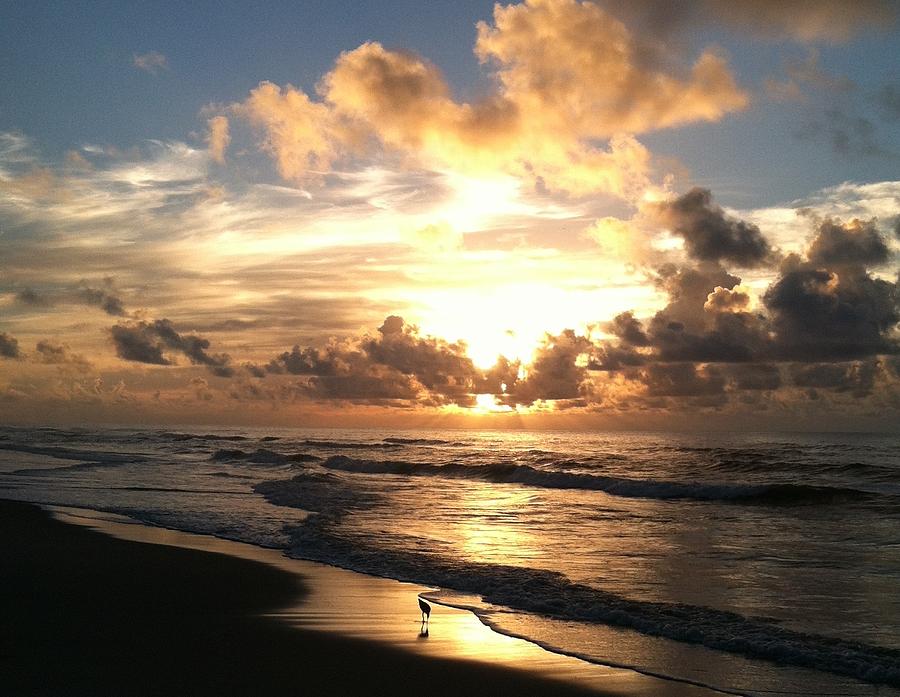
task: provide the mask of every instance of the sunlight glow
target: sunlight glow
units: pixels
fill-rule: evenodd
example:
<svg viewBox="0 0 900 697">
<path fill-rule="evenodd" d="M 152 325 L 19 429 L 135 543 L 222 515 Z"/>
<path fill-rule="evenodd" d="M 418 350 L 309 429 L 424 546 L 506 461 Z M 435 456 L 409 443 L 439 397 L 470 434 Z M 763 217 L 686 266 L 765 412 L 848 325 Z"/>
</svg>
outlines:
<svg viewBox="0 0 900 697">
<path fill-rule="evenodd" d="M 581 333 L 589 333 L 585 318 L 611 318 L 616 312 L 621 292 L 578 291 L 542 283 L 519 283 L 495 287 L 456 288 L 452 292 L 426 291 L 419 301 L 427 308 L 420 321 L 423 332 L 454 340 L 461 339 L 468 345 L 468 354 L 478 368 L 487 369 L 494 365 L 499 355 L 527 364 L 531 363 L 536 349 L 541 345 L 547 332 L 554 334 L 570 327 Z"/>
<path fill-rule="evenodd" d="M 512 177 L 473 178 L 456 173 L 446 173 L 446 180 L 455 194 L 442 210 L 438 211 L 439 218 L 447 221 L 453 228 L 464 232 L 486 227 L 492 219 L 517 215 L 530 215 L 535 212 L 533 208 L 520 200 L 520 182 Z"/>
<path fill-rule="evenodd" d="M 494 413 L 509 412 L 513 410 L 511 406 L 498 403 L 496 396 L 488 393 L 476 395 L 476 405 L 475 410 L 481 413 Z"/>
</svg>

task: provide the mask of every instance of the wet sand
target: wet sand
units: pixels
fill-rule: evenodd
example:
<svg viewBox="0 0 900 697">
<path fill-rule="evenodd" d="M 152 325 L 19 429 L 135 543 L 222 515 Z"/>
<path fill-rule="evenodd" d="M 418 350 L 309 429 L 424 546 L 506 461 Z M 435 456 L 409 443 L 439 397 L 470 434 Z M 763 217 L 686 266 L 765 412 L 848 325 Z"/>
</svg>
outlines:
<svg viewBox="0 0 900 697">
<path fill-rule="evenodd" d="M 71 509 L 54 509 L 54 515 L 28 504 L 0 501 L 0 627 L 0 693 L 19 695 L 266 695 L 275 694 L 358 695 L 400 695 L 410 693 L 437 695 L 658 695 L 698 697 L 716 693 L 550 653 L 529 643 L 492 632 L 467 611 L 435 605 L 427 637 L 423 636 L 415 597 L 426 588 L 282 557 L 279 552 L 213 538 L 138 525 L 124 518 Z"/>
</svg>

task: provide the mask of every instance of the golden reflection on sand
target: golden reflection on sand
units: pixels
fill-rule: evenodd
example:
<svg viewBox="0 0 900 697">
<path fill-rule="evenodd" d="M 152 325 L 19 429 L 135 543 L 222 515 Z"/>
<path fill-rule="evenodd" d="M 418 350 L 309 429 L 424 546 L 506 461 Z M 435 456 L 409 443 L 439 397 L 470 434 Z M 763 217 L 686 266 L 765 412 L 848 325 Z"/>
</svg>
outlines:
<svg viewBox="0 0 900 697">
<path fill-rule="evenodd" d="M 485 662 L 511 669 L 528 671 L 592 688 L 605 695 L 619 695 L 623 697 L 710 697 L 716 693 L 702 688 L 662 680 L 630 671 L 601 666 L 546 651 L 531 643 L 491 631 L 470 611 L 433 604 L 427 636 L 423 636 L 421 617 L 417 601 L 419 595 L 436 589 L 356 573 L 323 564 L 287 558 L 278 551 L 206 536 L 141 525 L 126 517 L 80 509 L 47 506 L 54 516 L 63 522 L 85 526 L 120 539 L 220 553 L 264 563 L 301 576 L 309 594 L 295 604 L 271 615 L 300 628 L 335 633 L 388 644 L 424 655 Z M 518 531 L 508 531 L 491 540 L 500 550 L 517 540 Z M 497 499 L 498 507 L 511 503 Z"/>
</svg>

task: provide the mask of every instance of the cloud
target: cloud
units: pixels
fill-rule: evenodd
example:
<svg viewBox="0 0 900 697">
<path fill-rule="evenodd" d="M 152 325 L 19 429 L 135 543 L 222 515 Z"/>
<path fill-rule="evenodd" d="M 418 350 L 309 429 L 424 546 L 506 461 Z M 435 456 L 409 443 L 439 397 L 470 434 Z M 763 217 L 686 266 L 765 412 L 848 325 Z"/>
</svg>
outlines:
<svg viewBox="0 0 900 697">
<path fill-rule="evenodd" d="M 851 3 L 840 0 L 796 0 L 790 3 L 785 3 L 778 0 L 747 0 L 735 3 L 730 0 L 703 0 L 702 4 L 723 21 L 741 28 L 750 28 L 764 34 L 804 41 L 817 41 L 840 42 L 845 41 L 861 30 L 888 26 L 895 20 L 896 6 L 888 0 L 857 0 Z"/>
<path fill-rule="evenodd" d="M 168 319 L 159 319 L 151 322 L 143 321 L 116 325 L 110 328 L 110 334 L 119 357 L 125 360 L 158 365 L 170 365 L 174 362 L 164 356 L 164 350 L 170 350 L 182 353 L 194 364 L 207 366 L 213 374 L 223 377 L 231 377 L 235 370 L 230 366 L 231 358 L 226 354 L 209 355 L 210 340 L 198 336 L 179 334 Z"/>
<path fill-rule="evenodd" d="M 162 53 L 155 51 L 151 51 L 140 54 L 134 53 L 132 63 L 134 67 L 154 75 L 158 74 L 162 70 L 167 70 L 169 66 L 167 57 Z"/>
<path fill-rule="evenodd" d="M 599 342 L 592 351 L 590 368 L 643 384 L 648 398 L 709 398 L 704 404 L 711 407 L 732 392 L 779 390 L 783 385 L 781 363 L 794 363 L 790 371 L 793 386 L 863 397 L 874 393 L 880 381 L 884 389 L 890 389 L 878 370 L 879 356 L 896 356 L 900 351 L 896 329 L 900 316 L 900 284 L 873 276 L 867 267 L 886 263 L 891 252 L 874 220 L 844 223 L 832 218 L 816 220 L 816 232 L 804 256 L 792 253 L 783 260 L 778 274 L 761 296 L 761 308 L 753 309 L 752 291 L 717 263 L 708 261 L 692 266 L 662 266 L 658 271 L 657 286 L 668 294 L 668 304 L 645 323 L 624 312 L 602 328 L 615 338 Z"/>
<path fill-rule="evenodd" d="M 117 355 L 124 360 L 157 365 L 169 365 L 170 361 L 163 356 L 163 345 L 145 323 L 130 325 L 116 325 L 110 328 L 110 334 L 115 346 Z"/>
<path fill-rule="evenodd" d="M 757 226 L 729 216 L 718 206 L 712 203 L 712 194 L 708 189 L 694 188 L 685 194 L 673 200 L 654 204 L 649 207 L 656 220 L 684 239 L 686 251 L 691 258 L 702 261 L 730 262 L 740 267 L 751 268 L 772 263 L 774 252 Z"/>
<path fill-rule="evenodd" d="M 779 81 L 773 78 L 767 78 L 764 83 L 766 90 L 776 99 L 787 101 L 800 101 L 808 98 L 803 87 L 809 87 L 817 94 L 828 93 L 849 93 L 856 89 L 857 85 L 847 77 L 838 75 L 833 75 L 822 68 L 819 62 L 819 51 L 814 48 L 809 50 L 805 59 L 798 59 L 794 58 L 787 61 L 784 69 L 787 79 L 783 81 Z"/>
<path fill-rule="evenodd" d="M 99 308 L 109 315 L 122 317 L 127 316 L 123 301 L 117 295 L 113 294 L 113 282 L 111 278 L 106 278 L 103 283 L 104 287 L 100 288 L 89 285 L 83 280 L 78 287 L 39 293 L 28 286 L 15 294 L 15 298 L 17 302 L 27 306 L 38 308 L 70 303 L 80 305 L 86 305 Z"/>
<path fill-rule="evenodd" d="M 341 55 L 318 85 L 319 101 L 290 85 L 283 89 L 266 81 L 230 110 L 263 131 L 262 147 L 273 156 L 282 177 L 300 182 L 316 181 L 342 160 L 384 154 L 411 168 L 451 169 L 469 174 L 508 173 L 533 181 L 535 187 L 581 194 L 602 191 L 634 200 L 649 186 L 650 154 L 632 135 L 700 121 L 715 121 L 746 106 L 749 98 L 736 84 L 724 59 L 713 51 L 704 51 L 692 66 L 645 60 L 649 50 L 621 23 L 598 6 L 573 0 L 537 0 L 520 5 L 494 7 L 494 24 L 479 22 L 475 53 L 494 73 L 496 88 L 479 101 L 456 101 L 438 68 L 415 54 L 387 49 L 371 41 Z"/>
<path fill-rule="evenodd" d="M 109 292 L 112 286 L 111 280 L 107 280 L 106 288 L 95 288 L 85 285 L 76 291 L 76 299 L 88 305 L 94 306 L 98 307 L 108 314 L 114 316 L 125 316 L 126 314 L 122 300 Z"/>
<path fill-rule="evenodd" d="M 820 224 L 817 235 L 806 253 L 811 263 L 829 266 L 876 266 L 884 264 L 890 259 L 891 255 L 888 245 L 876 227 L 876 220 L 862 221 L 855 219 L 845 225 L 826 219 Z"/>
<path fill-rule="evenodd" d="M 804 124 L 795 134 L 798 138 L 807 140 L 824 139 L 830 144 L 834 152 L 840 155 L 853 155 L 877 157 L 897 157 L 897 153 L 879 142 L 876 126 L 869 118 L 853 113 L 847 113 L 844 109 L 836 107 L 823 108 L 821 115 Z"/>
<path fill-rule="evenodd" d="M 765 390 L 775 390 L 782 386 L 781 371 L 778 366 L 773 364 L 761 363 L 757 364 L 737 364 L 729 366 L 727 373 L 738 390 L 760 391 Z"/>
<path fill-rule="evenodd" d="M 231 140 L 228 117 L 221 115 L 217 115 L 207 120 L 208 128 L 208 133 L 206 139 L 208 146 L 208 151 L 212 159 L 220 164 L 224 164 L 226 151 Z"/>
<path fill-rule="evenodd" d="M 61 365 L 71 365 L 81 372 L 86 372 L 92 368 L 91 364 L 83 355 L 71 353 L 69 346 L 65 344 L 55 342 L 45 339 L 37 342 L 33 359 L 37 362 L 46 364 Z"/>
<path fill-rule="evenodd" d="M 605 138 L 620 132 L 637 133 L 698 121 L 713 121 L 746 105 L 748 96 L 736 86 L 724 59 L 707 49 L 682 78 L 675 69 L 643 60 L 652 53 L 621 23 L 597 5 L 566 0 L 547 0 L 507 6 L 495 5 L 493 26 L 480 21 L 475 51 L 480 60 L 495 63 L 502 95 L 543 126 L 540 130 L 566 132 L 573 129 L 584 138 Z"/>
<path fill-rule="evenodd" d="M 344 399 L 353 401 L 381 403 L 399 400 L 407 404 L 472 404 L 474 386 L 481 376 L 466 353 L 466 346 L 419 334 L 417 327 L 405 323 L 400 317 L 393 315 L 387 317 L 377 333 L 339 340 L 333 339 L 320 348 L 294 346 L 292 350 L 282 353 L 268 364 L 267 371 L 272 374 L 288 374 L 308 377 L 300 389 L 305 395 L 317 399 Z"/>
<path fill-rule="evenodd" d="M 31 288 L 25 288 L 18 292 L 17 292 L 15 297 L 16 301 L 26 305 L 37 307 L 47 306 L 51 304 L 48 298 Z"/>
<path fill-rule="evenodd" d="M 751 300 L 746 288 L 742 288 L 738 286 L 733 289 L 725 288 L 718 286 L 707 296 L 707 300 L 703 307 L 704 310 L 714 312 L 741 312 L 745 311 L 749 308 Z"/>
<path fill-rule="evenodd" d="M 260 146 L 276 160 L 278 172 L 284 179 L 299 181 L 310 178 L 320 177 L 330 170 L 333 161 L 337 158 L 343 139 L 327 106 L 312 100 L 304 93 L 288 84 L 284 89 L 270 82 L 261 82 L 243 103 L 232 105 L 232 111 L 263 131 L 264 137 Z"/>
<path fill-rule="evenodd" d="M 682 397 L 694 397 L 724 394 L 725 381 L 720 371 L 712 367 L 700 368 L 690 363 L 675 363 L 667 364 L 660 363 L 651 365 L 641 373 L 641 380 L 646 387 L 647 394 L 651 396 Z"/>
<path fill-rule="evenodd" d="M 841 392 L 850 392 L 856 399 L 868 396 L 874 388 L 877 371 L 877 363 L 873 360 L 844 363 L 826 363 L 793 365 L 790 369 L 790 375 L 795 386 L 814 389 L 826 389 Z"/>
<path fill-rule="evenodd" d="M 587 390 L 588 366 L 589 357 L 593 349 L 592 341 L 583 336 L 579 336 L 572 330 L 567 330 L 556 336 L 548 336 L 543 344 L 537 350 L 533 361 L 527 369 L 525 377 L 507 388 L 517 403 L 530 404 L 538 400 L 577 400 L 584 397 Z"/>
<path fill-rule="evenodd" d="M 341 340 L 333 339 L 321 347 L 294 347 L 273 359 L 266 368 L 270 374 L 304 376 L 299 390 L 309 398 L 377 403 L 401 402 L 406 405 L 437 406 L 452 404 L 465 407 L 475 406 L 475 394 L 494 393 L 503 404 L 529 405 L 539 401 L 573 402 L 562 406 L 583 405 L 588 385 L 588 364 L 593 345 L 589 339 L 569 329 L 558 335 L 548 335 L 536 351 L 534 359 L 524 373 L 519 363 L 500 356 L 494 366 L 485 370 L 478 369 L 467 354 L 466 345 L 421 334 L 416 326 L 407 324 L 400 316 L 392 315 L 387 317 L 376 333 Z"/>
<path fill-rule="evenodd" d="M 633 0 L 629 3 L 603 2 L 609 10 L 659 36 L 666 36 L 677 30 L 690 30 L 699 25 L 710 25 L 729 28 L 742 34 L 749 32 L 773 39 L 785 39 L 803 42 L 822 42 L 837 43 L 846 41 L 862 31 L 890 26 L 896 16 L 896 7 L 892 0 L 859 0 L 855 2 L 840 0 L 796 0 L 788 4 L 777 0 L 746 0 L 738 3 L 731 0 L 700 0 L 689 3 L 672 3 L 665 0 Z"/>
<path fill-rule="evenodd" d="M 636 319 L 631 311 L 621 313 L 614 318 L 613 321 L 605 326 L 606 330 L 618 337 L 626 344 L 633 346 L 647 346 L 650 342 L 640 322 Z"/>
<path fill-rule="evenodd" d="M 888 83 L 883 85 L 875 94 L 875 101 L 882 111 L 887 119 L 894 121 L 900 120 L 900 86 Z"/>
<path fill-rule="evenodd" d="M 20 353 L 17 339 L 4 332 L 0 332 L 0 357 L 5 358 L 20 358 Z"/>
<path fill-rule="evenodd" d="M 900 318 L 898 284 L 872 277 L 861 265 L 842 265 L 838 270 L 825 268 L 791 254 L 783 263 L 780 276 L 765 292 L 763 300 L 771 315 L 779 355 L 796 360 L 843 359 L 897 352 L 897 344 L 889 333 Z"/>
</svg>

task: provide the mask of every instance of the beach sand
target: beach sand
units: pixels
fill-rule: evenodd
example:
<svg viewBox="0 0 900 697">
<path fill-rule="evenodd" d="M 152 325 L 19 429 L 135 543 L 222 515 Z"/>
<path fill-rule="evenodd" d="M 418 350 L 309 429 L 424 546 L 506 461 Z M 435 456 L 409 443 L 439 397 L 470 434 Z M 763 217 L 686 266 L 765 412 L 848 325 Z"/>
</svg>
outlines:
<svg viewBox="0 0 900 697">
<path fill-rule="evenodd" d="M 553 654 L 529 643 L 492 632 L 470 612 L 435 605 L 427 638 L 422 636 L 415 596 L 425 588 L 283 557 L 279 552 L 203 536 L 138 525 L 117 516 L 56 508 L 53 515 L 33 505 L 0 501 L 0 624 L 0 693 L 14 695 L 399 695 L 596 695 L 700 697 L 714 692 Z"/>
</svg>

